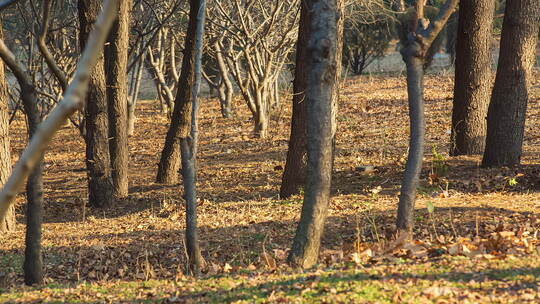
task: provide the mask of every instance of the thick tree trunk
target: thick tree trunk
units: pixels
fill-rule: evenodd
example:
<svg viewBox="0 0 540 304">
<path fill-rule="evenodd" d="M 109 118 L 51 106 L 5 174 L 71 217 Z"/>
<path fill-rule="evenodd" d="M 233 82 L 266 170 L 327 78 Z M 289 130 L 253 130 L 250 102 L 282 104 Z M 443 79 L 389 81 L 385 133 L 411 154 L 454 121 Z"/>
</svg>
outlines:
<svg viewBox="0 0 540 304">
<path fill-rule="evenodd" d="M 119 14 L 112 28 L 109 36 L 108 43 L 105 47 L 105 73 L 107 84 L 107 92 L 109 139 L 109 146 L 111 169 L 111 174 L 114 191 L 116 197 L 121 198 L 128 196 L 128 170 L 129 164 L 128 129 L 128 116 L 127 69 L 128 59 L 130 14 L 132 0 L 123 0 L 119 2 Z"/>
<path fill-rule="evenodd" d="M 520 164 L 526 112 L 533 64 L 534 66 L 540 19 L 540 0 L 514 0 L 507 2 L 505 12 L 501 37 L 499 62 L 494 86 L 488 111 L 487 124 L 487 135 L 485 151 L 483 157 L 483 166 L 510 166 Z"/>
<path fill-rule="evenodd" d="M 453 105 L 450 156 L 482 154 L 484 150 L 486 131 L 487 126 L 486 121 L 487 111 L 491 86 L 491 48 L 493 21 L 495 5 L 495 0 L 460 0 L 456 54 L 454 97 Z"/>
<path fill-rule="evenodd" d="M 111 180 L 109 147 L 108 138 L 108 114 L 103 52 L 92 72 L 88 89 L 85 118 L 86 128 L 86 161 L 88 173 L 88 205 L 98 207 L 108 207 L 112 205 L 114 201 L 112 180 Z M 101 5 L 101 1 L 97 0 L 79 0 L 78 4 L 80 28 L 80 37 L 81 49 L 84 49 L 86 41 L 95 21 Z"/>
<path fill-rule="evenodd" d="M 297 45 L 296 49 L 295 72 L 295 77 L 293 83 L 292 117 L 291 120 L 291 130 L 286 162 L 284 169 L 280 191 L 280 198 L 286 198 L 299 193 L 305 182 L 307 156 L 306 151 L 306 105 L 304 92 L 306 91 L 307 79 L 308 74 L 306 72 L 308 68 L 306 59 L 307 55 L 307 43 L 309 39 L 310 14 L 309 10 L 302 8 L 301 12 Z M 301 2 L 302 7 L 307 4 Z"/>
<path fill-rule="evenodd" d="M 173 184 L 178 182 L 178 172 L 180 165 L 180 138 L 186 138 L 189 136 L 191 127 L 190 119 L 185 118 L 191 116 L 192 99 L 191 92 L 194 76 L 194 51 L 195 27 L 196 11 L 194 16 L 191 15 L 193 12 L 190 11 L 190 23 L 188 25 L 188 31 L 185 40 L 185 44 L 181 72 L 170 125 L 166 137 L 165 143 L 161 155 L 156 180 L 159 183 Z"/>
<path fill-rule="evenodd" d="M 11 161 L 9 129 L 9 116 L 7 84 L 5 74 L 4 63 L 0 59 L 0 187 L 3 187 L 10 175 L 12 166 Z M 5 220 L 0 221 L 0 233 L 11 231 L 14 231 L 16 222 L 15 211 L 15 207 L 11 206 L 8 210 Z M 0 26 L 0 39 L 3 39 L 3 33 L 2 26 Z"/>
<path fill-rule="evenodd" d="M 335 117 L 337 108 L 338 91 L 341 61 L 341 41 L 343 4 L 342 0 L 310 0 L 303 3 L 302 10 L 309 10 L 311 17 L 303 20 L 309 19 L 308 36 L 306 47 L 307 77 L 305 96 L 307 119 L 307 148 L 308 160 L 304 202 L 302 208 L 301 217 L 296 232 L 288 259 L 290 264 L 308 269 L 317 262 L 327 209 L 330 202 L 330 192 L 333 162 L 333 146 L 336 127 Z"/>
</svg>

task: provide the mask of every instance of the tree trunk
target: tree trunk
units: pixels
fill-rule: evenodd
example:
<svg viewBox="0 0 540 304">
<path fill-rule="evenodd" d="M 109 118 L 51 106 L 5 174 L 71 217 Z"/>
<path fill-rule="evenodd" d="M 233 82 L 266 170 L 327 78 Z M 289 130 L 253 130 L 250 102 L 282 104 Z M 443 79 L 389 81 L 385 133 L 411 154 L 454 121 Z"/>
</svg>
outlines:
<svg viewBox="0 0 540 304">
<path fill-rule="evenodd" d="M 203 44 L 204 28 L 206 4 L 206 0 L 190 0 L 190 12 L 187 36 L 185 43 L 185 51 L 190 53 L 190 61 L 191 65 L 189 68 L 192 72 L 189 77 L 180 79 L 186 81 L 179 83 L 180 87 L 189 89 L 190 98 L 183 99 L 175 101 L 177 105 L 181 105 L 185 110 L 180 117 L 181 124 L 186 126 L 185 131 L 180 134 L 180 146 L 182 166 L 182 173 L 184 189 L 184 198 L 186 202 L 186 247 L 189 259 L 189 270 L 194 275 L 199 275 L 203 260 L 199 245 L 197 225 L 197 215 L 196 208 L 197 204 L 196 193 L 196 159 L 198 147 L 198 96 L 201 80 L 201 63 Z"/>
<path fill-rule="evenodd" d="M 114 195 L 110 169 L 110 159 L 108 137 L 108 114 L 103 53 L 101 53 L 100 57 L 91 74 L 87 97 L 85 118 L 86 128 L 86 161 L 88 173 L 88 205 L 98 207 L 109 207 L 114 203 L 113 193 Z M 80 28 L 80 39 L 81 49 L 84 49 L 86 41 L 95 21 L 101 5 L 101 1 L 97 0 L 79 0 L 78 4 Z"/>
<path fill-rule="evenodd" d="M 493 20 L 495 5 L 495 0 L 460 0 L 456 54 L 454 98 L 453 105 L 450 156 L 482 154 L 484 149 L 486 132 L 486 118 L 491 86 L 491 47 Z"/>
<path fill-rule="evenodd" d="M 119 14 L 111 30 L 108 41 L 105 47 L 105 73 L 107 84 L 107 92 L 109 139 L 109 148 L 111 168 L 111 174 L 114 192 L 116 198 L 122 198 L 128 196 L 128 176 L 129 158 L 128 135 L 128 113 L 127 74 L 129 39 L 129 29 L 132 0 L 123 0 L 119 2 Z"/>
<path fill-rule="evenodd" d="M 399 199 L 397 223 L 397 228 L 403 231 L 412 232 L 413 224 L 413 212 L 419 179 L 422 166 L 422 160 L 424 151 L 425 123 L 423 94 L 424 58 L 418 51 L 422 47 L 416 42 L 411 43 L 413 44 L 402 49 L 402 55 L 407 67 L 407 86 L 409 106 L 410 128 L 410 132 L 409 151 Z"/>
<path fill-rule="evenodd" d="M 134 131 L 136 119 L 136 109 L 142 76 L 143 66 L 144 63 L 141 57 L 137 66 L 134 77 L 134 81 L 132 93 L 129 100 L 128 107 L 128 136 L 134 136 Z"/>
<path fill-rule="evenodd" d="M 487 116 L 487 134 L 486 145 L 482 163 L 483 166 L 510 166 L 520 164 L 526 112 L 533 66 L 535 61 L 536 49 L 540 19 L 540 0 L 513 0 L 506 3 L 500 46 L 500 53 L 496 77 Z"/>
<path fill-rule="evenodd" d="M 333 164 L 334 140 L 336 125 L 335 117 L 337 105 L 339 80 L 341 67 L 341 60 L 340 56 L 342 44 L 341 37 L 342 28 L 343 0 L 310 0 L 305 2 L 301 9 L 310 13 L 312 18 L 305 18 L 303 22 L 309 22 L 307 31 L 306 48 L 307 77 L 305 95 L 307 119 L 307 153 L 308 157 L 305 195 L 300 219 L 288 259 L 290 264 L 304 268 L 309 268 L 317 262 L 327 209 L 330 202 L 330 190 Z"/>
<path fill-rule="evenodd" d="M 299 193 L 305 182 L 306 166 L 307 155 L 306 154 L 306 106 L 304 93 L 307 85 L 307 72 L 308 67 L 306 59 L 307 55 L 307 43 L 309 38 L 310 14 L 309 10 L 303 8 L 306 4 L 301 1 L 302 6 L 298 34 L 295 65 L 295 77 L 293 83 L 292 118 L 291 119 L 291 130 L 286 162 L 284 169 L 280 191 L 280 198 L 284 199 Z"/>
<path fill-rule="evenodd" d="M 194 77 L 194 52 L 195 26 L 196 12 L 190 12 L 190 21 L 187 34 L 185 41 L 184 53 L 182 59 L 182 65 L 181 72 L 170 125 L 166 137 L 164 147 L 161 154 L 156 181 L 159 183 L 173 184 L 178 182 L 178 172 L 180 165 L 180 138 L 186 138 L 189 136 L 191 127 L 190 120 L 185 118 L 191 116 L 191 101 L 192 103 L 191 89 Z M 190 0 L 192 5 L 194 0 Z"/>
<path fill-rule="evenodd" d="M 25 241 L 24 280 L 27 285 L 39 284 L 43 283 L 43 262 L 41 250 L 41 236 L 43 212 L 43 183 L 42 179 L 43 157 L 43 153 L 29 177 L 26 186 L 27 208 L 27 220 Z M 28 121 L 28 131 L 30 140 L 34 135 L 41 121 L 41 116 L 38 109 L 37 97 L 37 93 L 34 86 L 28 82 L 24 83 L 20 82 L 21 90 L 21 97 Z"/>
<path fill-rule="evenodd" d="M 11 161 L 9 129 L 9 109 L 8 105 L 9 101 L 7 89 L 7 84 L 5 74 L 4 63 L 0 59 L 0 187 L 3 187 L 10 175 L 12 166 Z M 0 221 L 0 233 L 4 233 L 10 231 L 14 231 L 16 222 L 15 207 L 11 206 L 8 210 L 5 220 Z M 3 31 L 0 21 L 0 39 L 3 39 Z"/>
<path fill-rule="evenodd" d="M 424 1 L 419 0 L 416 4 L 415 17 L 412 18 L 406 42 L 400 51 L 407 68 L 407 87 L 410 123 L 410 130 L 409 151 L 399 198 L 396 226 L 400 234 L 405 234 L 406 238 L 412 237 L 412 233 L 414 222 L 413 214 L 415 201 L 423 161 L 425 130 L 425 122 L 423 92 L 423 86 L 424 68 L 428 59 L 430 47 L 441 31 L 457 5 L 458 0 L 447 0 L 442 7 L 437 17 L 426 27 L 426 20 L 423 13 L 424 9 Z"/>
</svg>

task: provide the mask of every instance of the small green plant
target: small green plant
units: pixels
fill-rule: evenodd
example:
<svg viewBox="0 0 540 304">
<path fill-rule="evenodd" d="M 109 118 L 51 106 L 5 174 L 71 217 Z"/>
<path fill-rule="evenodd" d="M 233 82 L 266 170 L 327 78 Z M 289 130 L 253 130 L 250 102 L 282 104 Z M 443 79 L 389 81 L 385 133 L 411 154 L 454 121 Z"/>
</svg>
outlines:
<svg viewBox="0 0 540 304">
<path fill-rule="evenodd" d="M 432 146 L 432 156 L 433 154 L 432 163 L 432 175 L 434 175 L 437 177 L 443 177 L 447 175 L 448 173 L 449 167 L 446 161 L 446 157 L 438 152 L 436 148 L 436 146 Z"/>
</svg>

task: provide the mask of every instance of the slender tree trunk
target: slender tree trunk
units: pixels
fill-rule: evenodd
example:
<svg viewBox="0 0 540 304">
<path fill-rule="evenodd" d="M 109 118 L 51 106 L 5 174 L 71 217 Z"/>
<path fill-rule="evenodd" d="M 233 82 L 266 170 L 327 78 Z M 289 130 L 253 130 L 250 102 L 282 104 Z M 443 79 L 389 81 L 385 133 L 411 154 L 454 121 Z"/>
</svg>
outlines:
<svg viewBox="0 0 540 304">
<path fill-rule="evenodd" d="M 411 237 L 414 224 L 413 214 L 415 201 L 421 170 L 424 150 L 425 124 L 423 93 L 423 87 L 424 67 L 429 56 L 429 50 L 432 44 L 439 34 L 457 5 L 458 0 L 447 0 L 441 9 L 437 17 L 426 28 L 427 19 L 424 18 L 424 0 L 417 0 L 415 15 L 410 25 L 406 43 L 400 51 L 407 68 L 407 87 L 409 107 L 410 127 L 409 153 L 400 192 L 396 225 L 399 232 Z"/>
<path fill-rule="evenodd" d="M 43 153 L 29 177 L 26 186 L 27 208 L 27 218 L 25 244 L 24 275 L 24 280 L 27 285 L 39 284 L 43 283 L 43 262 L 41 250 L 41 236 L 43 212 L 43 183 L 42 179 L 43 157 Z M 41 116 L 38 108 L 37 97 L 37 93 L 34 86 L 30 84 L 29 80 L 24 83 L 20 82 L 21 90 L 21 97 L 28 121 L 28 131 L 30 140 L 34 136 L 38 127 L 41 122 Z"/>
<path fill-rule="evenodd" d="M 454 98 L 453 105 L 450 156 L 482 154 L 484 149 L 487 124 L 486 120 L 491 84 L 491 48 L 493 21 L 495 5 L 495 0 L 460 0 L 456 54 Z"/>
<path fill-rule="evenodd" d="M 535 61 L 536 49 L 540 20 L 540 0 L 513 0 L 506 3 L 500 46 L 500 53 L 496 77 L 487 116 L 487 135 L 485 151 L 483 157 L 483 166 L 510 166 L 519 164 L 521 156 L 526 112 L 533 66 Z"/>
<path fill-rule="evenodd" d="M 310 0 L 305 2 L 301 9 L 310 11 L 311 18 L 305 18 L 303 22 L 309 22 L 307 31 L 306 48 L 307 75 L 305 96 L 307 119 L 307 150 L 308 160 L 304 202 L 302 208 L 301 217 L 296 232 L 288 259 L 290 264 L 304 268 L 309 268 L 317 262 L 327 209 L 330 202 L 330 191 L 333 163 L 334 141 L 336 127 L 335 114 L 336 116 L 341 60 L 340 56 L 342 44 L 341 38 L 343 19 L 343 0 Z"/>
<path fill-rule="evenodd" d="M 409 105 L 410 129 L 409 153 L 402 183 L 399 201 L 397 223 L 398 229 L 412 233 L 413 223 L 413 212 L 419 179 L 422 166 L 422 161 L 424 150 L 425 126 L 424 104 L 423 95 L 424 57 L 418 57 L 416 51 L 422 47 L 414 41 L 414 46 L 409 46 L 403 49 L 402 55 L 407 67 L 407 86 Z"/>
<path fill-rule="evenodd" d="M 114 201 L 113 193 L 114 195 L 110 169 L 110 159 L 108 137 L 108 114 L 106 90 L 106 82 L 105 78 L 103 52 L 101 52 L 100 58 L 92 71 L 87 96 L 85 119 L 86 127 L 86 161 L 88 173 L 88 205 L 98 207 L 108 207 L 112 205 Z M 101 1 L 97 0 L 79 0 L 78 4 L 80 28 L 80 37 L 81 49 L 84 49 L 86 41 L 95 21 L 101 5 Z"/>
<path fill-rule="evenodd" d="M 301 2 L 302 7 L 301 12 L 296 50 L 295 73 L 293 84 L 292 116 L 291 121 L 291 130 L 286 162 L 284 169 L 280 191 L 280 198 L 286 198 L 299 193 L 305 182 L 306 166 L 307 155 L 306 148 L 306 106 L 304 93 L 307 85 L 307 71 L 308 67 L 306 59 L 307 55 L 307 43 L 309 38 L 310 14 L 309 10 L 303 8 L 306 4 Z"/>
<path fill-rule="evenodd" d="M 0 187 L 3 187 L 10 175 L 12 166 L 11 161 L 9 129 L 9 109 L 8 104 L 9 100 L 8 96 L 4 65 L 3 61 L 0 60 Z M 11 231 L 14 231 L 16 222 L 15 206 L 11 206 L 8 210 L 5 220 L 0 221 L 0 233 Z M 0 19 L 0 39 L 3 39 L 3 32 Z"/>
<path fill-rule="evenodd" d="M 198 147 L 198 96 L 201 80 L 201 63 L 203 44 L 204 28 L 206 4 L 206 0 L 190 0 L 190 12 L 187 36 L 185 43 L 185 50 L 189 52 L 191 57 L 189 70 L 193 72 L 187 77 L 181 78 L 180 88 L 188 89 L 190 97 L 176 101 L 176 105 L 181 105 L 184 110 L 180 117 L 181 125 L 185 127 L 180 135 L 180 146 L 182 166 L 182 173 L 184 189 L 184 198 L 186 202 L 186 247 L 189 259 L 189 270 L 194 275 L 199 275 L 203 260 L 199 246 L 197 223 L 197 215 L 196 208 L 197 204 L 196 195 L 196 159 Z"/>
<path fill-rule="evenodd" d="M 128 104 L 128 136 L 132 136 L 134 133 L 135 124 L 136 120 L 136 109 L 142 76 L 143 66 L 143 59 L 141 58 L 136 70 L 134 80 L 135 81 L 133 91 Z"/>
<path fill-rule="evenodd" d="M 128 178 L 129 158 L 128 135 L 128 114 L 127 73 L 129 40 L 129 26 L 131 18 L 131 12 L 132 0 L 123 0 L 119 2 L 119 14 L 112 28 L 109 36 L 108 43 L 105 47 L 105 73 L 107 84 L 107 94 L 109 134 L 109 146 L 111 169 L 111 174 L 115 197 L 122 198 L 128 196 Z"/>
</svg>

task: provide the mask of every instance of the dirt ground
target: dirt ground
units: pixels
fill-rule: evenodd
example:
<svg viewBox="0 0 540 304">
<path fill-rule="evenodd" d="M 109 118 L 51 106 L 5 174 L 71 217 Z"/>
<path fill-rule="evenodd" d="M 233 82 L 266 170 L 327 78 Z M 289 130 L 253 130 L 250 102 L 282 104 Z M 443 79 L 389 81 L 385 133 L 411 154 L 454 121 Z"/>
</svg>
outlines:
<svg viewBox="0 0 540 304">
<path fill-rule="evenodd" d="M 48 288 L 59 287 L 58 294 L 42 288 L 30 289 L 22 286 L 21 262 L 24 251 L 24 195 L 18 197 L 18 231 L 0 237 L 0 271 L 5 274 L 0 283 L 0 301 L 22 302 L 43 299 L 80 302 L 153 300 L 144 293 L 127 296 L 115 294 L 113 298 L 80 291 L 80 284 L 117 285 L 123 282 L 182 282 L 185 259 L 183 234 L 185 223 L 181 184 L 161 185 L 154 182 L 158 162 L 168 123 L 166 115 L 159 113 L 159 105 L 154 101 L 147 100 L 139 102 L 135 135 L 130 140 L 130 196 L 109 210 L 85 208 L 87 194 L 83 141 L 75 128 L 66 125 L 57 135 L 45 158 L 45 223 L 43 227 L 43 244 Z M 221 119 L 217 100 L 204 100 L 201 107 L 201 134 L 198 181 L 200 239 L 208 269 L 202 282 L 208 283 L 212 276 L 253 271 L 258 279 L 273 278 L 291 242 L 302 201 L 300 196 L 283 201 L 277 196 L 286 153 L 289 130 L 290 107 L 285 96 L 283 109 L 272 117 L 268 139 L 257 139 L 252 134 L 252 121 L 246 106 L 240 99 L 235 102 L 235 118 Z M 440 73 L 426 77 L 427 144 L 417 207 L 415 237 L 427 251 L 442 250 L 438 256 L 468 256 L 452 249 L 461 237 L 471 241 L 475 238 L 489 239 L 493 233 L 512 231 L 517 252 L 506 245 L 488 253 L 499 261 L 511 256 L 528 268 L 526 260 L 538 260 L 533 249 L 539 244 L 540 178 L 540 72 L 536 71 L 530 96 L 522 165 L 514 168 L 486 169 L 478 167 L 482 157 L 448 157 L 453 82 L 452 75 Z M 400 182 L 409 140 L 405 80 L 403 76 L 380 75 L 348 78 L 343 85 L 339 108 L 336 158 L 332 192 L 333 198 L 326 224 L 321 262 L 325 265 L 345 263 L 353 252 L 366 254 L 364 249 L 380 244 L 392 234 Z M 519 301 L 538 302 L 538 271 L 532 273 L 532 287 L 525 284 L 515 292 L 497 288 L 497 294 Z M 17 159 L 26 142 L 25 122 L 20 119 L 12 123 L 13 162 Z M 195 289 L 187 292 L 178 301 L 214 301 Z M 425 290 L 419 292 L 428 302 L 441 296 L 450 303 L 461 302 L 456 295 L 443 293 L 426 297 Z M 375 166 L 374 172 L 361 172 L 359 166 Z M 395 270 L 401 267 L 399 263 L 392 261 L 384 266 Z M 434 261 L 427 259 L 416 262 L 411 269 Z M 519 290 L 533 291 L 532 297 L 525 298 Z M 246 299 L 234 297 L 215 301 L 241 301 Z M 397 291 L 393 290 L 387 301 L 393 303 Z M 271 289 L 263 297 L 272 302 Z M 162 299 L 173 299 L 172 291 L 166 294 Z M 467 262 L 475 268 L 474 256 Z M 360 265 L 341 270 L 346 273 Z M 77 300 L 66 296 L 78 293 Z M 277 266 L 268 261 L 269 254 Z M 224 287 L 229 293 L 236 289 Z"/>
</svg>

